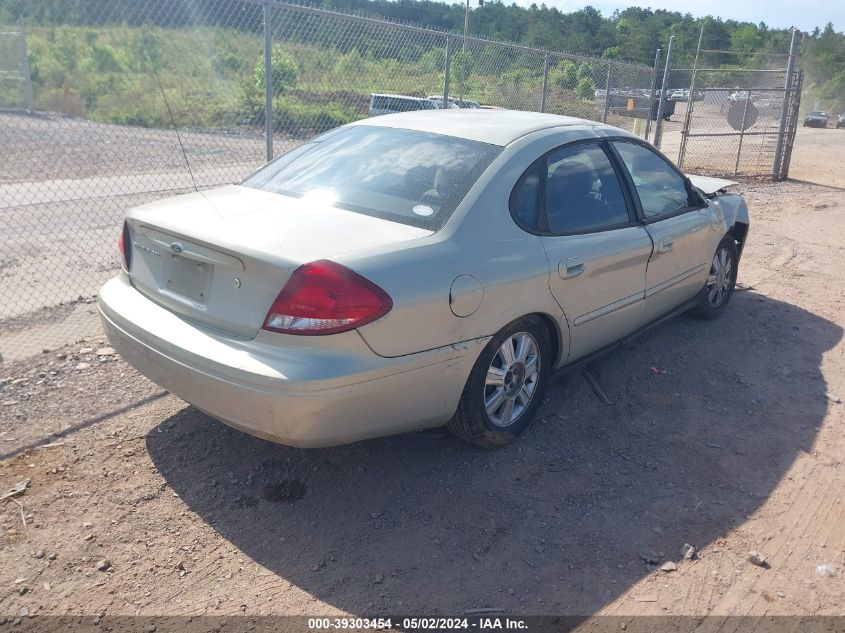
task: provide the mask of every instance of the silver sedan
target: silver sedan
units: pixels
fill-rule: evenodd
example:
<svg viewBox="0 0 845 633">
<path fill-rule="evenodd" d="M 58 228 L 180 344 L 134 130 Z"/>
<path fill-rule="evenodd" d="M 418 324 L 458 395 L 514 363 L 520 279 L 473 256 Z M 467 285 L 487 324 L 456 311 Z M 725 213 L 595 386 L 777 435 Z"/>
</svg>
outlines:
<svg viewBox="0 0 845 633">
<path fill-rule="evenodd" d="M 126 360 L 151 380 L 214 417 L 254 435 L 294 446 L 323 446 L 446 424 L 456 435 L 483 446 L 505 445 L 526 428 L 540 405 L 549 377 L 606 351 L 630 335 L 690 308 L 706 319 L 723 313 L 731 297 L 750 220 L 743 199 L 726 191 L 729 181 L 685 176 L 651 146 L 621 129 L 578 119 L 515 111 L 450 110 L 396 114 L 360 121 L 329 132 L 272 161 L 239 184 L 155 202 L 130 211 L 119 238 L 124 269 L 100 291 L 99 307 L 108 338 Z"/>
</svg>

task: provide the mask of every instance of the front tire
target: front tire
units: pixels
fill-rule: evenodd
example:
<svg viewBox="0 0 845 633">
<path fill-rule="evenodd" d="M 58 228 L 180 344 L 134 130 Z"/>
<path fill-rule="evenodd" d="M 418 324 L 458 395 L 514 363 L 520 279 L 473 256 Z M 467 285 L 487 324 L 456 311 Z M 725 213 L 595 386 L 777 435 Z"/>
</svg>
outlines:
<svg viewBox="0 0 845 633">
<path fill-rule="evenodd" d="M 739 254 L 735 239 L 730 235 L 726 235 L 719 244 L 714 255 L 705 285 L 701 292 L 698 305 L 695 310 L 696 316 L 704 319 L 711 320 L 720 316 L 727 306 L 735 289 L 739 259 Z"/>
<path fill-rule="evenodd" d="M 487 344 L 477 360 L 467 380 L 455 415 L 447 426 L 453 434 L 465 440 L 486 448 L 503 446 L 511 442 L 528 426 L 541 402 L 552 364 L 552 348 L 550 334 L 545 324 L 538 317 L 523 317 L 506 326 Z"/>
</svg>

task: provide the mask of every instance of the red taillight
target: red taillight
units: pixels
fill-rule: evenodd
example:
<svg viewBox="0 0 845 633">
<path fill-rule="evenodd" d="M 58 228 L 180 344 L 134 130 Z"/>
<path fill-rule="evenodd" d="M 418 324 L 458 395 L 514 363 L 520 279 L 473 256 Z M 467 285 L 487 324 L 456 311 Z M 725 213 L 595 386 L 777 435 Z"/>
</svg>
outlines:
<svg viewBox="0 0 845 633">
<path fill-rule="evenodd" d="M 336 263 L 326 260 L 321 260 L 303 265 L 294 272 L 272 305 L 265 320 L 263 328 L 267 330 L 292 334 L 309 335 L 332 334 L 351 330 L 371 322 L 387 314 L 392 308 L 392 300 L 386 292 L 362 276 Z"/>
<path fill-rule="evenodd" d="M 129 230 L 127 224 L 124 222 L 118 243 L 119 251 L 122 257 L 122 262 L 127 272 L 130 268 L 131 260 L 131 246 L 129 240 Z"/>
</svg>

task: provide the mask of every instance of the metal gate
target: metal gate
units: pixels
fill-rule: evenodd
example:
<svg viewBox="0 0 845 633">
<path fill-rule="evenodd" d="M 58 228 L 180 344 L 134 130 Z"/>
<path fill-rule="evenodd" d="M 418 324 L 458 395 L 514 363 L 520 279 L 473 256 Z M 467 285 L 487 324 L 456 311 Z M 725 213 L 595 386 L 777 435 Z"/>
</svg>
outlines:
<svg viewBox="0 0 845 633">
<path fill-rule="evenodd" d="M 795 73 L 793 84 L 794 89 L 788 95 L 789 100 L 787 124 L 783 144 L 783 150 L 779 162 L 775 164 L 775 179 L 782 180 L 788 177 L 792 153 L 798 126 L 800 106 L 804 75 L 803 69 Z"/>
<path fill-rule="evenodd" d="M 800 97 L 802 77 L 794 68 L 797 60 L 799 32 L 794 30 L 790 52 L 781 54 L 741 53 L 733 51 L 698 49 L 693 68 L 671 68 L 671 59 L 666 69 L 663 98 L 673 104 L 673 117 L 662 123 L 656 139 L 662 151 L 676 160 L 678 166 L 690 173 L 731 176 L 767 176 L 779 179 L 787 177 Z"/>
</svg>

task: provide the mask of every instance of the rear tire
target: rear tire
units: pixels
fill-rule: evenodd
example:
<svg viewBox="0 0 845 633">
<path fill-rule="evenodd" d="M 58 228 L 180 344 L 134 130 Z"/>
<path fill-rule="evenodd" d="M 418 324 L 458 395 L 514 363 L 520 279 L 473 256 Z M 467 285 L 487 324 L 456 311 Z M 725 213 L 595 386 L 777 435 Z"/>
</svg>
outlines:
<svg viewBox="0 0 845 633">
<path fill-rule="evenodd" d="M 714 255 L 705 285 L 700 294 L 698 306 L 694 310 L 694 314 L 702 319 L 711 320 L 720 316 L 729 303 L 735 288 L 739 259 L 739 253 L 735 239 L 728 233 L 719 244 Z"/>
<path fill-rule="evenodd" d="M 541 403 L 552 364 L 552 348 L 550 334 L 545 324 L 538 318 L 529 316 L 518 319 L 504 328 L 491 339 L 480 354 L 467 380 L 455 415 L 447 426 L 457 437 L 486 448 L 503 446 L 511 442 L 528 426 Z"/>
</svg>

